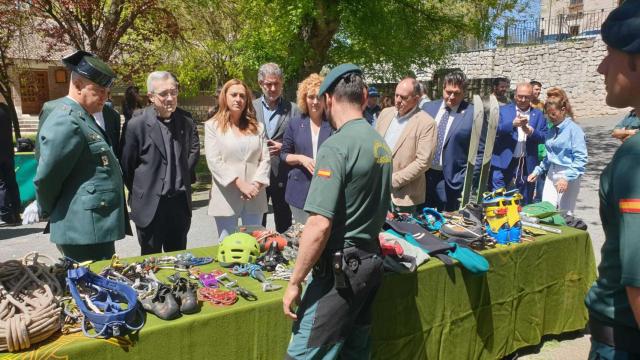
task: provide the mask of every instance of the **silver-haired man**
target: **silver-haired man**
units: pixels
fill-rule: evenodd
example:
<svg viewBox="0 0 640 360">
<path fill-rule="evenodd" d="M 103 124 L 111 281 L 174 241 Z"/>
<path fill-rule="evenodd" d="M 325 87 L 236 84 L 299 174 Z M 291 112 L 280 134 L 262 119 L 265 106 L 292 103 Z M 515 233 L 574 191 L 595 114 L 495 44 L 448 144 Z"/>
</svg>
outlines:
<svg viewBox="0 0 640 360">
<path fill-rule="evenodd" d="M 191 222 L 191 185 L 195 180 L 195 167 L 199 157 L 200 148 L 196 126 L 191 114 L 177 107 L 178 97 L 178 84 L 176 78 L 168 72 L 157 71 L 150 74 L 147 81 L 147 94 L 152 104 L 136 115 L 129 121 L 123 138 L 121 162 L 125 184 L 129 191 L 129 204 L 131 208 L 131 218 L 136 225 L 142 255 L 167 251 L 186 250 L 187 235 Z"/>
</svg>

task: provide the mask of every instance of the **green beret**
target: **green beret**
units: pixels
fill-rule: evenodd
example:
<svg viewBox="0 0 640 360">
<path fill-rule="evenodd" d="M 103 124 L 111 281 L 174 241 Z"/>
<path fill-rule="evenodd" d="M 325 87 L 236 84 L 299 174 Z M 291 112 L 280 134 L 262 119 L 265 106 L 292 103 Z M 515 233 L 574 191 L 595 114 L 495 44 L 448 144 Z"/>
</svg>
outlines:
<svg viewBox="0 0 640 360">
<path fill-rule="evenodd" d="M 640 1 L 626 0 L 620 6 L 612 11 L 602 25 L 601 30 L 602 39 L 608 46 L 630 54 L 636 54 L 640 53 Z"/>
<path fill-rule="evenodd" d="M 103 87 L 111 87 L 116 77 L 116 75 L 108 65 L 93 54 L 89 52 L 79 50 L 74 53 L 62 59 L 63 64 L 71 71 L 79 74 L 89 80 Z"/>
<path fill-rule="evenodd" d="M 353 64 L 347 63 L 335 67 L 326 75 L 319 89 L 318 96 L 321 96 L 328 91 L 334 87 L 343 76 L 347 74 L 352 73 L 362 74 L 362 70 L 357 66 Z"/>
</svg>

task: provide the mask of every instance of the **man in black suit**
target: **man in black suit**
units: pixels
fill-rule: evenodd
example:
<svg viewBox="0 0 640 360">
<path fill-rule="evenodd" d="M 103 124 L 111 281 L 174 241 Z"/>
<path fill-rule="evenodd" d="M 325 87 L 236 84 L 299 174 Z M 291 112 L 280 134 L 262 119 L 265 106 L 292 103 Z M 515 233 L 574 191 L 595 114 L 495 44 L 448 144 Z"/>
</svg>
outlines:
<svg viewBox="0 0 640 360">
<path fill-rule="evenodd" d="M 0 103 L 0 225 L 15 225 L 20 223 L 20 200 L 19 189 L 16 180 L 14 160 L 14 151 L 12 137 L 12 126 L 8 107 L 5 103 Z"/>
<path fill-rule="evenodd" d="M 281 161 L 279 156 L 285 131 L 291 118 L 301 116 L 297 105 L 282 98 L 283 84 L 283 72 L 276 63 L 266 63 L 261 66 L 258 72 L 258 80 L 264 95 L 252 102 L 256 112 L 257 119 L 263 123 L 268 139 L 268 143 L 271 161 L 270 185 L 266 188 L 267 198 L 272 201 L 276 230 L 281 233 L 287 230 L 291 225 L 291 210 L 285 200 L 285 193 L 288 170 L 286 163 Z M 266 226 L 266 213 L 263 218 L 263 226 Z"/>
<path fill-rule="evenodd" d="M 123 137 L 121 160 L 125 185 L 129 190 L 129 202 L 131 209 L 131 218 L 136 225 L 142 255 L 167 251 L 186 250 L 187 235 L 191 221 L 191 184 L 195 182 L 194 171 L 199 157 L 200 147 L 196 125 L 190 113 L 177 108 L 178 85 L 176 80 L 169 72 L 157 71 L 150 74 L 147 81 L 148 95 L 153 104 L 135 114 L 129 122 Z"/>
</svg>

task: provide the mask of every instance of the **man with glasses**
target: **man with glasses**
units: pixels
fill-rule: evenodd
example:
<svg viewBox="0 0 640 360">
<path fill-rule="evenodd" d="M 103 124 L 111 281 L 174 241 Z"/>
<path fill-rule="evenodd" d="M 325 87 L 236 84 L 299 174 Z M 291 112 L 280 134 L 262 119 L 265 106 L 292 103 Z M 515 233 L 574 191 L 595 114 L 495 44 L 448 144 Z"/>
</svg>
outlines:
<svg viewBox="0 0 640 360">
<path fill-rule="evenodd" d="M 524 205 L 532 202 L 534 186 L 527 183 L 527 177 L 533 170 L 538 163 L 538 145 L 544 143 L 547 130 L 546 121 L 541 111 L 531 107 L 533 87 L 529 82 L 517 84 L 515 102 L 501 107 L 494 148 L 491 162 L 492 178 L 492 189 L 517 187 L 523 197 Z"/>
<path fill-rule="evenodd" d="M 114 241 L 124 238 L 126 225 L 125 206 L 121 170 L 107 135 L 92 115 L 102 111 L 108 91 L 116 76 L 109 66 L 92 54 L 84 51 L 78 51 L 62 60 L 71 73 L 68 95 L 56 101 L 45 118 L 41 116 L 37 139 L 38 147 L 38 165 L 34 181 L 40 214 L 50 220 L 44 232 L 50 231 L 50 239 L 64 255 L 78 261 L 109 259 L 115 252 Z"/>
<path fill-rule="evenodd" d="M 459 199 L 462 192 L 470 143 L 473 120 L 473 105 L 464 100 L 467 81 L 465 74 L 461 71 L 457 70 L 444 75 L 443 99 L 435 100 L 425 104 L 421 109 L 436 120 L 436 139 L 433 159 L 430 165 L 430 169 L 426 172 L 426 200 L 424 206 L 435 208 L 441 211 L 453 211 L 459 208 Z M 481 141 L 478 152 L 482 154 L 485 145 Z"/>
<path fill-rule="evenodd" d="M 123 138 L 121 161 L 125 184 L 129 190 L 129 202 L 131 209 L 131 218 L 136 225 L 138 238 L 142 255 L 186 249 L 187 235 L 191 222 L 191 184 L 195 182 L 195 167 L 199 158 L 200 148 L 197 129 L 191 114 L 177 107 L 178 99 L 178 83 L 173 75 L 165 71 L 156 71 L 149 75 L 147 81 L 147 93 L 152 104 L 136 115 L 129 121 Z"/>
<path fill-rule="evenodd" d="M 288 172 L 287 165 L 284 161 L 280 161 L 280 152 L 285 131 L 291 118 L 300 116 L 300 111 L 296 104 L 283 99 L 282 95 L 284 82 L 283 73 L 279 66 L 274 63 L 265 63 L 258 70 L 258 81 L 264 95 L 253 101 L 257 119 L 263 123 L 266 131 L 271 162 L 270 184 L 266 189 L 267 197 L 272 202 L 276 231 L 283 233 L 291 226 L 292 219 L 291 210 L 285 199 L 286 184 Z M 264 214 L 262 226 L 266 226 L 266 214 Z"/>
<path fill-rule="evenodd" d="M 405 78 L 397 86 L 395 92 L 395 108 L 391 107 L 383 109 L 375 125 L 376 130 L 385 140 L 392 152 L 393 161 L 392 186 L 391 193 L 393 206 L 396 210 L 404 212 L 413 212 L 417 205 L 424 203 L 426 182 L 424 174 L 429 168 L 433 158 L 436 141 L 436 124 L 432 117 L 419 109 L 420 94 L 419 83 L 415 78 Z"/>
</svg>

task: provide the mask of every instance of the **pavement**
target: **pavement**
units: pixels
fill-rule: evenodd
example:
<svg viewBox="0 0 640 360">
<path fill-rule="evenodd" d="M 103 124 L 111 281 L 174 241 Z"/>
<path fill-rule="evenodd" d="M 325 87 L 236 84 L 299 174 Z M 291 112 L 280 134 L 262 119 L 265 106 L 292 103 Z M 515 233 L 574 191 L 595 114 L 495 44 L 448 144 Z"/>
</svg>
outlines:
<svg viewBox="0 0 640 360">
<path fill-rule="evenodd" d="M 599 201 L 598 194 L 599 174 L 608 163 L 620 142 L 610 137 L 611 129 L 622 116 L 612 117 L 585 119 L 578 119 L 578 124 L 585 130 L 589 154 L 589 161 L 586 173 L 583 178 L 575 215 L 582 218 L 588 225 L 597 262 L 600 263 L 600 249 L 604 241 L 604 237 L 598 211 Z M 0 228 L 0 261 L 20 258 L 29 252 L 34 251 L 57 258 L 59 254 L 55 246 L 50 243 L 48 235 L 42 234 L 45 224 L 40 223 L 31 225 L 15 227 Z M 521 350 L 509 358 L 533 360 L 549 360 L 558 359 L 567 360 L 587 358 L 589 347 L 589 336 L 579 332 L 546 338 L 539 345 Z M 188 248 L 211 246 L 218 242 L 216 228 L 212 218 L 207 215 L 208 191 L 200 191 L 193 194 L 193 212 L 192 225 L 188 235 Z M 116 242 L 116 251 L 121 257 L 139 256 L 139 246 L 135 237 L 128 236 L 124 239 Z M 273 217 L 270 213 L 268 217 L 268 226 L 273 228 Z"/>
</svg>

